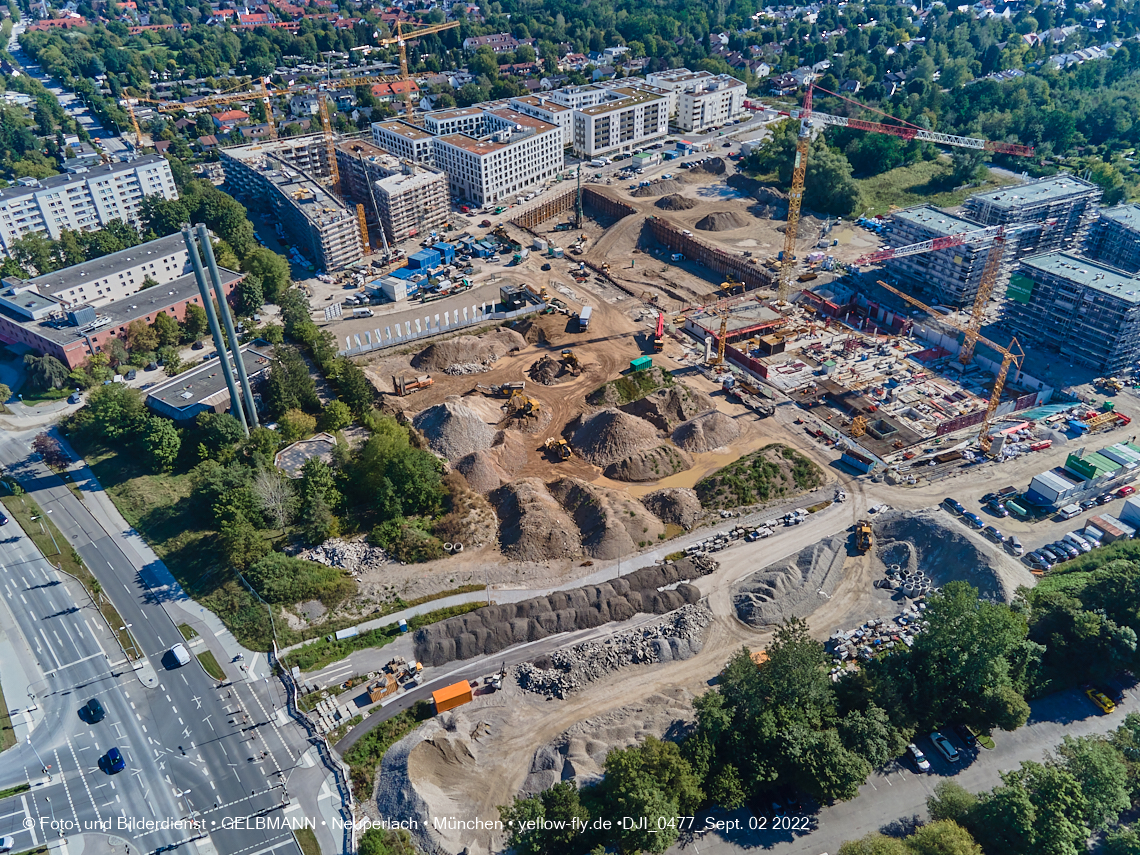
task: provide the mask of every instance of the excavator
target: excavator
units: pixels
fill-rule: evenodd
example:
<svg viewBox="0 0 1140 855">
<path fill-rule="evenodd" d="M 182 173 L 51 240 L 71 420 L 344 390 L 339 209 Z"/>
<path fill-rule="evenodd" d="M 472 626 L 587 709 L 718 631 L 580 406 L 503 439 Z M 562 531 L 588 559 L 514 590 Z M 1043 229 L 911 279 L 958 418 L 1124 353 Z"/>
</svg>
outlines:
<svg viewBox="0 0 1140 855">
<path fill-rule="evenodd" d="M 553 437 L 549 437 L 544 444 L 544 448 L 553 456 L 562 461 L 568 460 L 572 456 L 572 452 L 568 442 L 564 439 Z"/>
<path fill-rule="evenodd" d="M 563 349 L 561 352 L 561 358 L 567 369 L 575 373 L 579 373 L 582 368 L 581 364 L 578 358 L 571 349 Z"/>
<path fill-rule="evenodd" d="M 393 384 L 396 395 L 403 397 L 416 391 L 428 388 L 435 384 L 430 375 L 422 375 L 412 379 L 401 377 L 393 376 Z"/>
<path fill-rule="evenodd" d="M 506 409 L 511 417 L 538 417 L 541 407 L 541 403 L 528 397 L 521 390 L 515 390 L 511 395 L 506 405 Z"/>
</svg>

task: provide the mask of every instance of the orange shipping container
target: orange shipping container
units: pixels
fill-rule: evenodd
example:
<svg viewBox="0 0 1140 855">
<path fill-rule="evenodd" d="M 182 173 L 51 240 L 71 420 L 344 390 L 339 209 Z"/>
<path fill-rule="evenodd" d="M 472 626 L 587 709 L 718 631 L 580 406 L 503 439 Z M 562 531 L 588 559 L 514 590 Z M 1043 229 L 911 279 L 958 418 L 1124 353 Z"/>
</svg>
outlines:
<svg viewBox="0 0 1140 855">
<path fill-rule="evenodd" d="M 437 714 L 455 708 L 472 700 L 472 693 L 470 685 L 467 681 L 462 681 L 455 684 L 433 692 L 433 697 Z"/>
</svg>

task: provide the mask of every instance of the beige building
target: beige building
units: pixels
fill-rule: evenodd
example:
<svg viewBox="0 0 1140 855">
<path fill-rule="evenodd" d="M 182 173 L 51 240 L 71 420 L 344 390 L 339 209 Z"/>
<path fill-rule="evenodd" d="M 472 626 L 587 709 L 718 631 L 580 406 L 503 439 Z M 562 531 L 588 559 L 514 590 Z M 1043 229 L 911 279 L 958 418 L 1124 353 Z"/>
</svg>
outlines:
<svg viewBox="0 0 1140 855">
<path fill-rule="evenodd" d="M 573 109 L 573 147 L 580 156 L 587 157 L 632 151 L 654 141 L 664 138 L 668 132 L 669 95 L 664 90 L 631 86 L 616 88 L 603 88 L 596 104 Z"/>
<path fill-rule="evenodd" d="M 410 160 L 415 163 L 432 165 L 434 161 L 433 142 L 434 138 L 432 134 L 423 128 L 400 121 L 388 121 L 372 124 L 372 133 L 375 144 L 399 158 Z"/>
<path fill-rule="evenodd" d="M 562 128 L 564 145 L 571 145 L 573 141 L 573 109 L 557 102 L 544 95 L 533 95 L 511 99 L 510 106 L 519 112 Z"/>
<path fill-rule="evenodd" d="M 425 129 L 434 135 L 438 136 L 458 133 L 476 137 L 484 135 L 486 124 L 484 116 L 484 108 L 479 106 L 437 111 L 425 114 L 423 120 Z"/>
<path fill-rule="evenodd" d="M 397 242 L 441 228 L 448 218 L 448 177 L 443 172 L 427 167 L 419 167 L 406 164 L 405 171 L 377 181 L 374 185 L 376 203 L 380 219 L 390 242 Z"/>
</svg>

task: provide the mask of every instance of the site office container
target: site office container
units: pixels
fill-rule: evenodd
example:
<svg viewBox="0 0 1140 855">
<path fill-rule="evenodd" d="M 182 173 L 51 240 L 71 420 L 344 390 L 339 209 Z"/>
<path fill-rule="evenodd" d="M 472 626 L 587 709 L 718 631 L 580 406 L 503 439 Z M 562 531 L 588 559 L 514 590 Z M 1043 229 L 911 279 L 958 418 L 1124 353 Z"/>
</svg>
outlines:
<svg viewBox="0 0 1140 855">
<path fill-rule="evenodd" d="M 466 681 L 462 681 L 433 692 L 433 699 L 437 714 L 460 706 L 472 700 L 472 692 L 470 684 Z"/>
</svg>

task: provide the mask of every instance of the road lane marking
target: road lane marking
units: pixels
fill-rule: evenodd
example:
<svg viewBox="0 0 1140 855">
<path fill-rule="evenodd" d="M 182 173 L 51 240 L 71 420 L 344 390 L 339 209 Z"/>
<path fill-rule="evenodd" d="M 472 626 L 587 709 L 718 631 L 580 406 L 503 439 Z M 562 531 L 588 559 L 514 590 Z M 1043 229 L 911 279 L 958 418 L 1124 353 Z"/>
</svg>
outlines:
<svg viewBox="0 0 1140 855">
<path fill-rule="evenodd" d="M 57 656 L 55 654 L 54 650 L 51 646 L 46 634 L 42 628 L 38 628 L 39 633 L 43 640 L 49 652 L 56 663 L 56 670 L 58 670 L 62 667 Z"/>
<path fill-rule="evenodd" d="M 94 799 L 87 777 L 81 775 L 81 779 L 94 808 L 98 819 L 102 823 L 101 813 Z M 71 751 L 77 769 L 81 767 L 74 746 L 70 738 L 66 739 L 68 747 Z"/>
<path fill-rule="evenodd" d="M 97 654 L 93 654 L 71 662 L 62 665 L 58 668 L 47 671 L 46 674 L 53 674 L 60 670 L 85 662 L 103 655 L 101 652 Z"/>
<path fill-rule="evenodd" d="M 59 758 L 58 750 L 52 750 L 56 760 L 57 769 L 59 770 L 60 778 L 62 784 L 69 804 L 71 808 L 77 827 L 79 827 L 80 823 L 75 805 L 68 786 L 66 776 Z"/>
<path fill-rule="evenodd" d="M 38 846 L 38 838 L 35 831 L 35 820 L 33 819 L 29 810 L 27 800 L 25 796 L 21 796 L 21 802 L 26 820 L 31 820 L 31 828 L 27 829 L 31 837 L 33 847 Z"/>
</svg>

